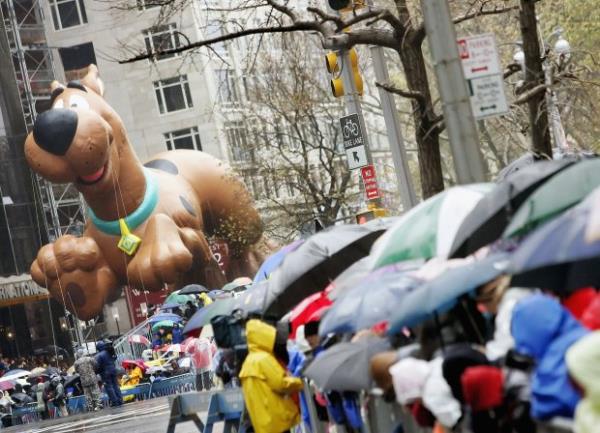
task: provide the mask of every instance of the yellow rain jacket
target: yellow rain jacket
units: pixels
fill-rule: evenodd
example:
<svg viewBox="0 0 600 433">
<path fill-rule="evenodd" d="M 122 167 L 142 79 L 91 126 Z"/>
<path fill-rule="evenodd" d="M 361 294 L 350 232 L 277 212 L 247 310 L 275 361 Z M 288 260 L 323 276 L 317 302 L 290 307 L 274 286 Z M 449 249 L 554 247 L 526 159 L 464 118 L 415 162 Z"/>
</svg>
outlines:
<svg viewBox="0 0 600 433">
<path fill-rule="evenodd" d="M 600 331 L 596 331 L 586 336 L 573 345 L 568 351 L 566 357 L 566 362 L 571 376 L 585 392 L 584 398 L 579 403 L 576 409 L 575 418 L 575 433 L 598 433 L 600 426 Z"/>
<path fill-rule="evenodd" d="M 289 395 L 302 389 L 304 385 L 300 379 L 289 376 L 273 355 L 276 332 L 275 328 L 258 320 L 249 320 L 246 325 L 246 332 L 249 352 L 244 362 L 239 376 L 241 381 L 246 406 L 253 426 L 256 433 L 282 433 L 300 422 L 298 408 Z"/>
<path fill-rule="evenodd" d="M 122 378 L 120 386 L 124 387 L 125 386 L 137 386 L 140 382 L 143 377 L 143 373 L 140 367 L 137 366 L 132 369 Z"/>
</svg>

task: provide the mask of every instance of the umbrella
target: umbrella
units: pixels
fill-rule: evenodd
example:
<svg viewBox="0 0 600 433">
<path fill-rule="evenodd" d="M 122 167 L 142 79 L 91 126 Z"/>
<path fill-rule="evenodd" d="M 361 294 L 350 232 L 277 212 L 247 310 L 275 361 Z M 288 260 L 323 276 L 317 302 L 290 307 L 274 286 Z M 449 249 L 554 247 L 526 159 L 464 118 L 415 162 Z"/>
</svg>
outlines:
<svg viewBox="0 0 600 433">
<path fill-rule="evenodd" d="M 452 268 L 425 284 L 405 297 L 402 303 L 398 305 L 390 321 L 389 334 L 396 334 L 405 326 L 414 326 L 434 315 L 446 312 L 455 305 L 459 297 L 470 292 L 506 272 L 509 257 L 508 253 L 500 252 L 491 255 L 480 260 L 467 259 L 464 265 Z"/>
<path fill-rule="evenodd" d="M 371 256 L 366 256 L 353 264 L 341 273 L 331 284 L 327 291 L 329 299 L 334 300 L 341 296 L 353 287 L 371 272 Z"/>
<path fill-rule="evenodd" d="M 500 182 L 515 174 L 519 171 L 529 167 L 531 165 L 536 161 L 534 155 L 530 153 L 526 153 L 520 157 L 515 160 L 511 162 L 498 173 L 496 178 L 496 182 Z"/>
<path fill-rule="evenodd" d="M 163 304 L 175 303 L 181 305 L 183 305 L 189 301 L 195 301 L 195 296 L 191 295 L 180 294 L 179 291 L 175 291 L 170 294 L 166 299 Z"/>
<path fill-rule="evenodd" d="M 252 284 L 252 279 L 251 279 L 247 277 L 239 277 L 232 281 L 232 282 L 225 284 L 222 288 L 223 291 L 238 291 L 245 290 L 246 287 Z"/>
<path fill-rule="evenodd" d="M 153 315 L 149 319 L 149 323 L 152 324 L 163 321 L 179 322 L 182 321 L 182 317 L 176 314 L 170 313 L 161 313 Z"/>
<path fill-rule="evenodd" d="M 448 189 L 426 200 L 403 215 L 378 241 L 373 247 L 372 253 L 373 259 L 373 267 L 377 268 L 394 263 L 414 259 L 428 259 L 436 256 L 446 258 L 449 253 L 456 234 L 463 220 L 482 198 L 487 193 L 493 188 L 493 184 L 471 184 Z"/>
<path fill-rule="evenodd" d="M 210 291 L 210 290 L 203 286 L 198 284 L 191 284 L 184 287 L 180 290 L 178 294 L 181 295 L 190 295 L 195 294 L 206 293 Z"/>
<path fill-rule="evenodd" d="M 133 343 L 142 344 L 150 348 L 151 344 L 151 343 L 148 338 L 142 335 L 136 334 L 128 336 L 127 340 L 129 343 Z"/>
<path fill-rule="evenodd" d="M 169 320 L 164 320 L 154 323 L 154 325 L 152 327 L 152 331 L 159 330 L 157 329 L 164 328 L 172 328 L 176 325 L 175 324 L 173 321 Z"/>
<path fill-rule="evenodd" d="M 521 286 L 539 287 L 552 290 L 559 293 L 569 294 L 570 290 L 590 285 L 597 286 L 600 278 L 600 236 L 595 227 L 598 223 L 598 219 L 600 211 L 600 189 L 598 189 L 582 203 L 536 230 L 526 238 L 512 256 L 509 271 L 513 276 L 513 284 Z"/>
<path fill-rule="evenodd" d="M 183 330 L 183 334 L 186 335 L 198 331 L 205 326 L 209 324 L 212 318 L 221 315 L 228 315 L 233 311 L 236 299 L 232 298 L 228 298 L 226 299 L 220 299 L 205 307 L 198 310 L 188 321 Z"/>
<path fill-rule="evenodd" d="M 165 311 L 165 310 L 169 310 L 182 307 L 181 306 L 181 304 L 174 302 L 168 302 L 170 303 L 165 303 L 160 306 L 160 310 Z"/>
<path fill-rule="evenodd" d="M 389 342 L 381 338 L 371 337 L 361 339 L 355 342 L 338 343 L 320 354 L 311 362 L 305 372 L 305 376 L 315 381 L 319 388 L 327 391 L 331 390 L 342 391 L 354 391 L 369 390 L 372 380 L 370 376 L 370 359 L 376 354 L 390 349 Z"/>
<path fill-rule="evenodd" d="M 30 377 L 34 378 L 45 374 L 46 369 L 42 367 L 37 367 L 33 369 L 32 368 Z"/>
<path fill-rule="evenodd" d="M 147 367 L 143 361 L 139 360 L 123 360 L 122 363 L 122 367 L 125 369 L 133 368 L 138 367 L 144 372 L 146 371 Z"/>
<path fill-rule="evenodd" d="M 396 218 L 387 218 L 374 220 L 362 225 L 352 224 L 333 226 L 323 230 L 312 236 L 294 251 L 289 253 L 285 258 L 283 262 L 267 281 L 269 285 L 265 305 L 265 316 L 281 317 L 294 306 L 309 295 L 322 290 L 345 269 L 358 260 L 368 255 L 371 247 L 377 238 L 395 222 Z"/>
<path fill-rule="evenodd" d="M 278 251 L 268 257 L 262 264 L 256 274 L 253 281 L 255 283 L 268 279 L 270 275 L 283 261 L 286 255 L 291 252 L 298 248 L 304 241 L 302 240 L 298 240 L 283 247 Z"/>
<path fill-rule="evenodd" d="M 292 326 L 290 338 L 294 338 L 297 330 L 299 326 L 306 324 L 313 315 L 327 307 L 331 306 L 332 302 L 324 291 L 322 291 L 309 296 L 297 305 L 291 312 L 289 320 Z"/>
<path fill-rule="evenodd" d="M 47 367 L 44 372 L 44 374 L 51 377 L 51 376 L 56 375 L 60 375 L 60 371 L 57 368 L 53 367 Z"/>
<path fill-rule="evenodd" d="M 231 297 L 231 294 L 226 292 L 225 291 L 216 289 L 209 292 L 208 295 L 211 300 L 224 299 Z"/>
<path fill-rule="evenodd" d="M 509 223 L 513 212 L 542 184 L 550 178 L 573 163 L 573 161 L 564 160 L 560 161 L 542 161 L 525 167 L 496 185 L 491 192 L 485 195 L 463 221 L 455 237 L 450 253 L 450 257 L 464 257 L 497 240 Z"/>
<path fill-rule="evenodd" d="M 1 380 L 5 378 L 16 379 L 24 377 L 31 375 L 31 372 L 23 369 L 12 369 L 14 370 L 7 371 L 0 379 Z"/>
<path fill-rule="evenodd" d="M 0 381 L 0 391 L 5 391 L 13 389 L 15 387 L 16 381 L 14 380 L 12 380 L 8 379 L 10 380 Z"/>
<path fill-rule="evenodd" d="M 409 274 L 406 270 L 400 271 L 395 271 L 388 266 L 374 272 L 344 296 L 337 300 L 322 319 L 319 330 L 319 335 L 324 336 L 330 333 L 352 333 L 362 329 L 367 329 L 379 323 L 388 321 L 409 293 L 424 283 L 424 281 Z M 388 271 L 382 273 L 382 269 Z"/>
<path fill-rule="evenodd" d="M 554 176 L 527 198 L 514 215 L 510 224 L 503 233 L 503 237 L 511 237 L 523 235 L 581 201 L 600 184 L 600 159 L 589 159 L 572 165 Z"/>
<path fill-rule="evenodd" d="M 79 380 L 80 383 L 80 376 L 79 374 L 75 374 L 65 378 L 64 387 L 66 388 L 71 387 L 76 385 Z"/>
<path fill-rule="evenodd" d="M 26 394 L 22 392 L 18 392 L 11 394 L 10 397 L 14 402 L 20 404 L 24 402 L 29 402 L 27 403 L 34 402 L 32 398 Z"/>
</svg>

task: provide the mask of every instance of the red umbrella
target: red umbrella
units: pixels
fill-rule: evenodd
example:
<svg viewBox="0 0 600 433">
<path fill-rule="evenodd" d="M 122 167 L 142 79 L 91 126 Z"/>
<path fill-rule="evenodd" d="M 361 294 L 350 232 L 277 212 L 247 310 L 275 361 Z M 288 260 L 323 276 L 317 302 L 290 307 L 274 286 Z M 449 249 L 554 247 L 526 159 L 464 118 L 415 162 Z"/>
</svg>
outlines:
<svg viewBox="0 0 600 433">
<path fill-rule="evenodd" d="M 131 368 L 138 367 L 144 372 L 146 371 L 147 367 L 143 361 L 139 360 L 123 360 L 122 363 L 123 368 L 127 369 Z"/>
<path fill-rule="evenodd" d="M 299 303 L 292 311 L 290 315 L 290 320 L 292 327 L 290 335 L 290 338 L 294 338 L 298 327 L 312 321 L 319 320 L 324 311 L 332 305 L 332 301 L 327 296 L 326 290 L 309 296 Z"/>
<path fill-rule="evenodd" d="M 127 340 L 131 343 L 135 343 L 142 344 L 146 345 L 148 348 L 151 344 L 150 340 L 143 335 L 139 335 L 135 334 L 136 335 L 130 335 Z"/>
</svg>

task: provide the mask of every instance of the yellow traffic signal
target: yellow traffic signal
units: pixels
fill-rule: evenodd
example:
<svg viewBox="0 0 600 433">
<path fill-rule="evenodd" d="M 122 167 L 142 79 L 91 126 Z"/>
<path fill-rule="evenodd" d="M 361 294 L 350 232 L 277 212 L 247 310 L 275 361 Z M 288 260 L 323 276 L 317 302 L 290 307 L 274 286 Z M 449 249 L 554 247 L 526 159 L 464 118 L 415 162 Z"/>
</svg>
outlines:
<svg viewBox="0 0 600 433">
<path fill-rule="evenodd" d="M 343 80 L 340 75 L 341 69 L 341 62 L 336 52 L 329 52 L 326 56 L 326 66 L 329 73 L 333 75 L 333 77 L 330 82 L 333 95 L 336 97 L 340 97 L 344 95 L 345 91 L 344 92 Z M 363 80 L 358 68 L 358 57 L 355 49 L 351 48 L 348 53 L 349 57 L 355 84 L 358 94 L 362 96 L 364 88 L 363 85 Z"/>
<path fill-rule="evenodd" d="M 389 214 L 387 209 L 381 208 L 374 206 L 370 203 L 368 207 L 370 209 L 356 214 L 356 220 L 357 224 L 363 224 L 376 218 L 387 217 Z"/>
</svg>

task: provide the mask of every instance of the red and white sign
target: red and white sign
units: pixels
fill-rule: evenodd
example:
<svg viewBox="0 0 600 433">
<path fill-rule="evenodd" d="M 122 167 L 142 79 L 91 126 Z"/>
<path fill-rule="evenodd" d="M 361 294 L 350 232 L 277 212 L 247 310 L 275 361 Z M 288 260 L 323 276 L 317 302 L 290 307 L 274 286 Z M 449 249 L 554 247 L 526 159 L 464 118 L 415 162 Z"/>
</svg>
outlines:
<svg viewBox="0 0 600 433">
<path fill-rule="evenodd" d="M 489 75 L 500 74 L 502 71 L 494 34 L 490 33 L 461 38 L 457 41 L 463 68 L 466 79 L 476 78 Z"/>
<path fill-rule="evenodd" d="M 150 306 L 156 306 L 161 305 L 169 294 L 169 289 L 164 289 L 159 291 L 153 292 L 127 287 L 125 287 L 125 293 L 131 321 L 132 325 L 135 326 L 144 321 L 149 313 L 148 310 Z"/>
<path fill-rule="evenodd" d="M 376 173 L 373 165 L 369 165 L 361 168 L 361 175 L 365 188 L 365 192 L 367 200 L 371 200 L 376 199 L 380 197 L 376 176 Z"/>
</svg>

